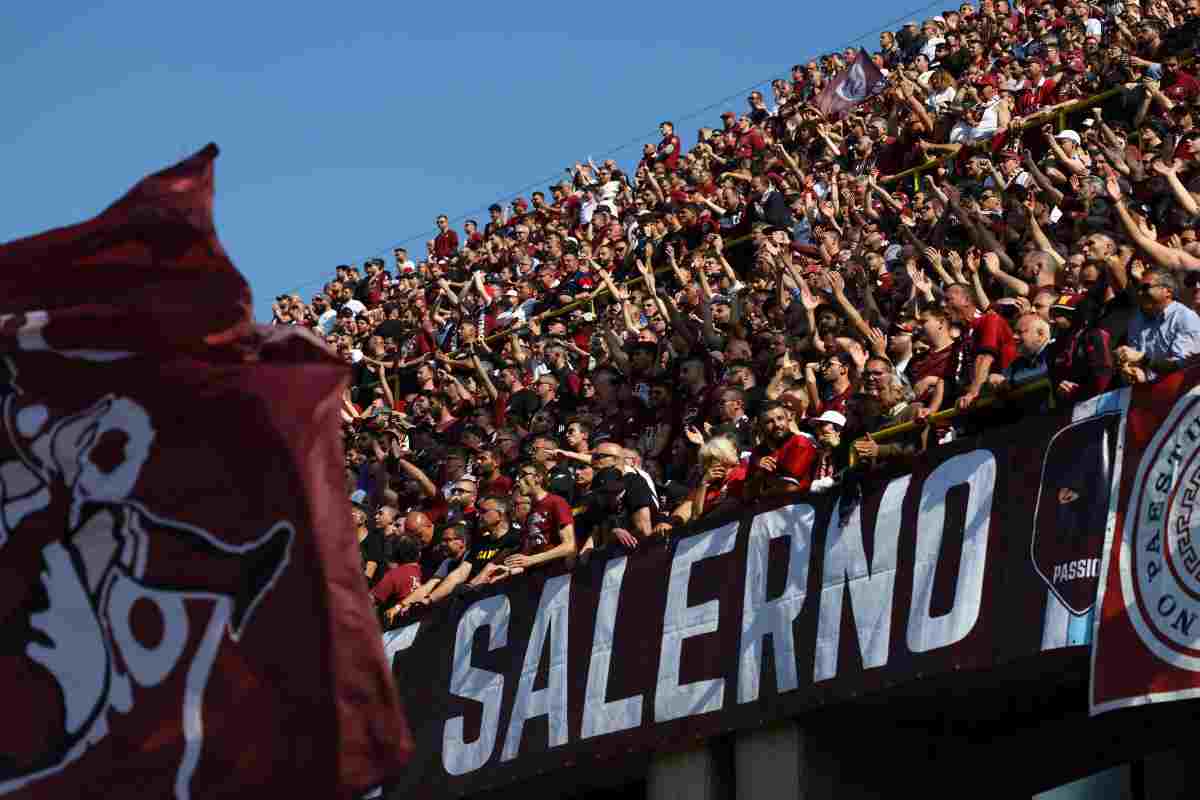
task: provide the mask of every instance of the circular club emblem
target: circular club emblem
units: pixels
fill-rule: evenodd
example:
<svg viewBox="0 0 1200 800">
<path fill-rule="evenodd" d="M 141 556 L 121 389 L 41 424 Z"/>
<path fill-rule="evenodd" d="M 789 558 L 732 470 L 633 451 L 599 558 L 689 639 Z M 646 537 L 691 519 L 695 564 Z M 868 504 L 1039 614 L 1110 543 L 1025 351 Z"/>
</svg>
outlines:
<svg viewBox="0 0 1200 800">
<path fill-rule="evenodd" d="M 1120 557 L 1120 576 L 1124 600 L 1132 625 L 1147 648 L 1162 660 L 1184 670 L 1200 671 L 1200 552 L 1196 540 L 1200 532 L 1200 386 L 1180 398 L 1147 447 L 1138 471 L 1125 520 Z"/>
</svg>

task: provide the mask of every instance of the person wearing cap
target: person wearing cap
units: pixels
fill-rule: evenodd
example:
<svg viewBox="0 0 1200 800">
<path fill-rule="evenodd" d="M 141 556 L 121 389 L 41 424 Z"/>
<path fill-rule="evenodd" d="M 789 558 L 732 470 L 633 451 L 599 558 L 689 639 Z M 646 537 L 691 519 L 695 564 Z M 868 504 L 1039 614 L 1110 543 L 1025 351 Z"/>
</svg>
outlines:
<svg viewBox="0 0 1200 800">
<path fill-rule="evenodd" d="M 817 460 L 813 470 L 814 478 L 810 487 L 810 492 L 819 493 L 827 491 L 836 485 L 837 457 L 840 451 L 842 433 L 847 423 L 845 416 L 835 411 L 825 411 L 818 417 L 812 420 L 811 425 L 817 447 Z"/>
<path fill-rule="evenodd" d="M 1103 328 L 1095 325 L 1090 318 L 1094 313 L 1093 302 L 1081 293 L 1065 293 L 1056 297 L 1049 309 L 1049 320 L 1053 328 L 1054 338 L 1047 352 L 1051 380 L 1057 397 L 1069 402 L 1079 403 L 1106 391 L 1110 388 L 1115 373 L 1110 334 Z"/>
<path fill-rule="evenodd" d="M 1082 146 L 1082 141 L 1080 136 L 1076 131 L 1068 129 L 1053 134 L 1048 125 L 1044 132 L 1044 137 L 1054 156 L 1066 172 L 1064 177 L 1075 175 L 1084 176 L 1088 174 L 1091 161 L 1090 157 Z"/>
<path fill-rule="evenodd" d="M 312 297 L 311 304 L 313 313 L 316 317 L 316 327 L 325 336 L 332 334 L 337 324 L 338 312 L 330 305 L 328 297 L 323 293 L 318 293 Z"/>
</svg>

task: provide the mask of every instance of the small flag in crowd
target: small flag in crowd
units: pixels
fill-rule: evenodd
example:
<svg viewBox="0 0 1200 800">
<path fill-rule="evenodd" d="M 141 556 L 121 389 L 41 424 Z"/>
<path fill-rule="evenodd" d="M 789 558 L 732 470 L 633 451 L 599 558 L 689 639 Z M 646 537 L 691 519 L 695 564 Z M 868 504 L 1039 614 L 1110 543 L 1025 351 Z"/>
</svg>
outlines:
<svg viewBox="0 0 1200 800">
<path fill-rule="evenodd" d="M 834 77 L 814 100 L 814 104 L 826 118 L 838 117 L 882 90 L 884 83 L 883 75 L 865 51 L 860 48 L 857 59 L 845 70 Z"/>
</svg>

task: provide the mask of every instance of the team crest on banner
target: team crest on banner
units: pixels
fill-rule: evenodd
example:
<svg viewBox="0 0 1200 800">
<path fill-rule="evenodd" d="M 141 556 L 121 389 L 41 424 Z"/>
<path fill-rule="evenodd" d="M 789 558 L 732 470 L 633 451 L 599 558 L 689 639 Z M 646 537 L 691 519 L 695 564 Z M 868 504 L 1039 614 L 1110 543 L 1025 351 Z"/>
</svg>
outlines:
<svg viewBox="0 0 1200 800">
<path fill-rule="evenodd" d="M 109 738 L 137 740 L 127 729 L 144 699 L 158 709 L 175 709 L 155 724 L 183 730 L 174 777 L 175 798 L 190 797 L 189 781 L 203 751 L 205 690 L 216 656 L 226 637 L 237 641 L 251 621 L 256 608 L 286 567 L 294 534 L 291 524 L 281 521 L 246 545 L 232 546 L 206 530 L 160 516 L 137 499 L 135 488 L 155 443 L 155 421 L 136 400 L 111 393 L 96 397 L 81 409 L 64 414 L 20 387 L 19 360 L 5 359 L 8 375 L 2 403 L 3 431 L 0 440 L 0 551 L 7 560 L 42 564 L 26 577 L 10 569 L 5 574 L 1 663 L 8 679 L 24 675 L 23 691 L 6 697 L 8 734 L 0 745 L 0 795 L 30 787 L 67 769 L 93 747 Z M 187 562 L 196 580 L 178 580 L 178 564 Z"/>
<path fill-rule="evenodd" d="M 1050 590 L 1073 615 L 1082 616 L 1093 608 L 1099 583 L 1101 554 L 1109 512 L 1110 497 L 1120 421 L 1120 414 L 1105 414 L 1068 425 L 1054 434 L 1046 450 L 1035 517 L 1035 528 L 1031 543 L 1031 557 L 1035 570 Z"/>
<path fill-rule="evenodd" d="M 1131 408 L 1127 454 L 1141 454 L 1135 475 L 1124 478 L 1121 502 L 1123 516 L 1105 553 L 1104 582 L 1093 658 L 1092 713 L 1130 705 L 1200 696 L 1200 554 L 1194 541 L 1200 525 L 1200 412 L 1200 391 L 1194 371 L 1176 376 L 1155 386 L 1139 387 L 1141 408 Z"/>
</svg>

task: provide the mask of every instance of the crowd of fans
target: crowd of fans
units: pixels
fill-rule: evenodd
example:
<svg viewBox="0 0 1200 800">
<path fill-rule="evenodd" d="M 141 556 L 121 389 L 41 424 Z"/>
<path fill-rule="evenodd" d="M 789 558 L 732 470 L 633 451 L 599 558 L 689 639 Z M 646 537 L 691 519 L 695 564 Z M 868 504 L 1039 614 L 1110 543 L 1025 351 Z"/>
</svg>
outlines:
<svg viewBox="0 0 1200 800">
<path fill-rule="evenodd" d="M 841 491 L 906 469 L 920 453 L 997 421 L 1083 400 L 1118 386 L 1152 382 L 1200 354 L 1200 126 L 1200 83 L 1190 65 L 1200 36 L 1200 0 L 1146 0 L 1098 5 L 1078 0 L 980 0 L 882 34 L 873 59 L 886 78 L 874 95 L 838 119 L 822 117 L 813 101 L 859 54 L 852 49 L 798 65 L 740 112 L 728 111 L 686 151 L 670 121 L 632 169 L 578 162 L 556 183 L 453 230 L 444 215 L 424 252 L 342 266 L 315 297 L 278 297 L 275 323 L 308 325 L 353 366 L 352 386 L 343 402 L 348 477 L 366 575 L 385 625 L 395 625 L 413 610 L 554 562 L 583 563 L 597 550 L 644 548 L 707 515 L 786 493 Z"/>
</svg>

